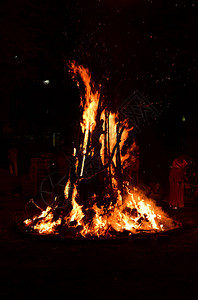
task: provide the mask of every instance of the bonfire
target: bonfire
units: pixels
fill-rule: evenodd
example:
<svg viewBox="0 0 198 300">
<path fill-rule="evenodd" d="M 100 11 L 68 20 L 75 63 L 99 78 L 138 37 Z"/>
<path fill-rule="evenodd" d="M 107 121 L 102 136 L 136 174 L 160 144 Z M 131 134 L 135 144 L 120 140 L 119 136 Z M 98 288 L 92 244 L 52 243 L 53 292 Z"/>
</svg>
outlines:
<svg viewBox="0 0 198 300">
<path fill-rule="evenodd" d="M 127 177 L 128 169 L 134 158 L 133 154 L 136 142 L 128 143 L 130 134 L 133 128 L 128 126 L 128 119 L 121 119 L 118 113 L 112 111 L 101 99 L 100 91 L 93 82 L 89 70 L 73 61 L 69 63 L 70 74 L 79 87 L 84 86 L 84 93 L 81 92 L 80 101 L 80 108 L 82 112 L 82 117 L 79 125 L 80 131 L 73 153 L 72 164 L 67 179 L 64 191 L 64 201 L 59 201 L 59 199 L 54 199 L 53 204 L 47 207 L 34 216 L 23 221 L 23 225 L 26 231 L 38 234 L 67 236 L 69 231 L 75 237 L 79 236 L 88 237 L 112 237 L 120 235 L 127 235 L 136 234 L 142 232 L 160 232 L 169 230 L 175 227 L 173 220 L 158 206 L 153 201 L 149 199 L 136 187 L 132 185 L 130 178 Z"/>
</svg>

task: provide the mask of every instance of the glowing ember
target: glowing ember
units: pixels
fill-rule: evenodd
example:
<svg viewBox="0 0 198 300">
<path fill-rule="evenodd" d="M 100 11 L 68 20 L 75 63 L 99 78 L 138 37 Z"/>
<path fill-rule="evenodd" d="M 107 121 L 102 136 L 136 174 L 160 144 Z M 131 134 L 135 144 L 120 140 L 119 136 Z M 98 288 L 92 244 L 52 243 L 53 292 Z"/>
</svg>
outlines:
<svg viewBox="0 0 198 300">
<path fill-rule="evenodd" d="M 63 208 L 57 217 L 58 202 L 55 207 L 47 207 L 41 214 L 28 219 L 23 222 L 25 227 L 29 228 L 40 234 L 58 234 L 60 228 L 69 229 L 74 229 L 76 235 L 89 236 L 114 236 L 116 232 L 126 232 L 135 234 L 141 231 L 147 231 L 152 232 L 168 230 L 175 226 L 172 220 L 152 201 L 148 199 L 138 190 L 130 185 L 123 176 L 123 169 L 127 168 L 133 160 L 132 152 L 136 146 L 135 142 L 122 154 L 126 141 L 132 128 L 129 128 L 127 120 L 120 120 L 119 115 L 111 111 L 106 107 L 101 108 L 100 95 L 91 79 L 90 71 L 82 66 L 78 66 L 74 61 L 69 64 L 73 77 L 80 86 L 75 76 L 80 75 L 81 79 L 85 86 L 85 97 L 81 96 L 81 100 L 80 105 L 83 109 L 81 125 L 82 137 L 79 143 L 80 147 L 75 147 L 73 154 L 75 162 L 64 190 L 65 202 L 70 204 L 71 208 L 69 212 L 65 213 Z M 96 155 L 95 153 L 100 153 L 100 159 L 98 159 L 99 171 L 93 172 L 88 178 L 83 177 L 86 169 L 86 161 Z M 99 120 L 101 129 L 98 139 L 98 143 L 94 143 L 93 136 Z M 91 179 L 92 186 L 87 184 L 87 179 Z"/>
</svg>

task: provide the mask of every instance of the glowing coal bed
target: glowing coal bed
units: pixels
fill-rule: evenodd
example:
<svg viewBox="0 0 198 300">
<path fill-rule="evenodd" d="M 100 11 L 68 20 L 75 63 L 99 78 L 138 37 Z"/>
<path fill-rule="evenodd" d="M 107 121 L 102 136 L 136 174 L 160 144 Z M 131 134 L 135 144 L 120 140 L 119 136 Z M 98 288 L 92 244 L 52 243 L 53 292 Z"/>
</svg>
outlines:
<svg viewBox="0 0 198 300">
<path fill-rule="evenodd" d="M 163 233 L 170 230 L 178 228 L 178 224 L 150 200 L 145 197 L 145 195 L 143 200 L 139 191 L 132 191 L 128 190 L 128 195 L 123 204 L 118 201 L 115 205 L 111 204 L 108 208 L 102 207 L 104 206 L 99 207 L 95 204 L 90 208 L 83 209 L 83 207 L 77 204 L 76 199 L 72 199 L 72 210 L 67 214 L 62 210 L 57 207 L 55 208 L 48 207 L 39 214 L 27 219 L 20 224 L 21 228 L 27 233 L 43 235 L 59 235 L 62 237 L 81 237 L 90 238 L 94 237 L 101 238 L 114 238 L 124 236 L 129 236 L 133 234 L 150 234 Z"/>
</svg>

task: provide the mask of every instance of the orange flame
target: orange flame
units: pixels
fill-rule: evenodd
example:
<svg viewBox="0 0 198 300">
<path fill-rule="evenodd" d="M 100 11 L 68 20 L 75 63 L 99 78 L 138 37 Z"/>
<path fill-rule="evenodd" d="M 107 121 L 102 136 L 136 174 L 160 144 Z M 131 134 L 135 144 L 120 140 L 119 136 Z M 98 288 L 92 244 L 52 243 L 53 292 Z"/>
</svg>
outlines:
<svg viewBox="0 0 198 300">
<path fill-rule="evenodd" d="M 83 122 L 81 122 L 81 125 L 83 133 L 87 130 L 90 130 L 92 133 L 95 128 L 96 124 L 96 117 L 98 108 L 98 104 L 100 96 L 99 90 L 98 92 L 96 89 L 95 93 L 93 90 L 95 89 L 93 82 L 91 82 L 91 76 L 89 70 L 80 65 L 77 65 L 73 60 L 69 65 L 71 70 L 73 73 L 73 77 L 76 77 L 78 73 L 79 74 L 85 86 L 85 104 L 82 96 L 81 99 L 80 106 L 83 107 Z"/>
<path fill-rule="evenodd" d="M 58 234 L 56 230 L 58 225 L 62 224 L 61 223 L 61 218 L 55 221 L 53 221 L 54 216 L 53 215 L 51 207 L 48 206 L 39 216 L 34 216 L 32 220 L 30 219 L 25 220 L 24 223 L 25 225 L 29 227 L 33 227 L 35 231 L 37 231 L 41 234 L 49 234 L 53 233 L 54 234 Z M 35 220 L 37 220 L 37 224 L 33 225 Z"/>
<path fill-rule="evenodd" d="M 74 186 L 74 190 L 72 200 L 72 205 L 73 207 L 71 212 L 70 213 L 69 218 L 66 218 L 66 219 L 69 224 L 70 222 L 75 221 L 77 222 L 77 225 L 81 225 L 81 222 L 84 216 L 83 212 L 82 211 L 82 206 L 79 206 L 77 202 L 76 203 L 77 190 L 76 186 Z M 69 222 L 68 221 L 69 219 Z"/>
</svg>

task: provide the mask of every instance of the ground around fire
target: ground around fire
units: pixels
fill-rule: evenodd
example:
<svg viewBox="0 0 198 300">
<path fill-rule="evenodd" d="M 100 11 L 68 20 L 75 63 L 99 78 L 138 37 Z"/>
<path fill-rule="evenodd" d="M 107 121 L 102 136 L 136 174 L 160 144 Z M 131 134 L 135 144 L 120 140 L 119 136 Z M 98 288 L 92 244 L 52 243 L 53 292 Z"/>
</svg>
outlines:
<svg viewBox="0 0 198 300">
<path fill-rule="evenodd" d="M 0 210 L 1 254 L 0 258 L 1 278 L 0 299 L 68 299 L 75 297 L 82 299 L 127 299 L 151 297 L 155 299 L 179 299 L 197 291 L 198 277 L 198 206 L 190 206 L 178 211 L 170 211 L 170 213 L 184 224 L 181 229 L 158 236 L 142 237 L 141 236 L 128 239 L 99 241 L 82 240 L 78 241 L 70 240 L 47 239 L 40 237 L 31 237 L 20 234 L 16 229 L 16 220 L 24 217 L 25 200 L 18 196 L 9 194 L 9 185 L 6 190 L 6 180 L 4 180 L 4 191 L 0 196 Z"/>
</svg>

